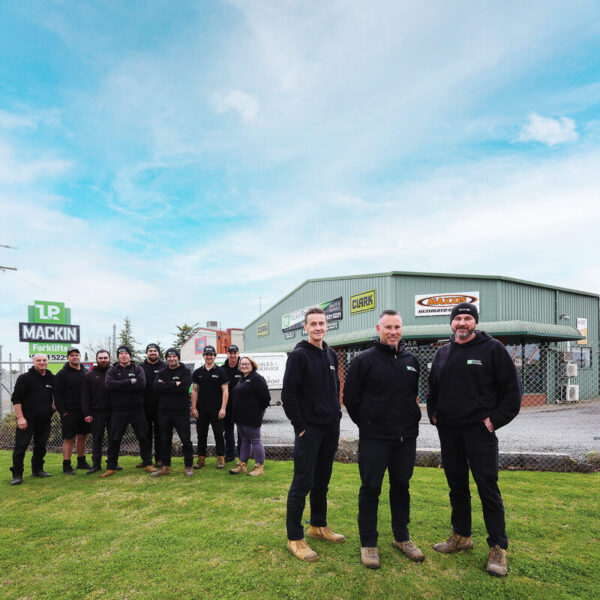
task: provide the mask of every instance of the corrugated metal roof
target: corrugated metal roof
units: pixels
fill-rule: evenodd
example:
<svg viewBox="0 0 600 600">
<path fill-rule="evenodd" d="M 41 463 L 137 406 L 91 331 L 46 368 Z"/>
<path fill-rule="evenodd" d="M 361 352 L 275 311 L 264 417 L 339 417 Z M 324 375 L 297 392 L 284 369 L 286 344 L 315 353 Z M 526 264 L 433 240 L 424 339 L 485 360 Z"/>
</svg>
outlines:
<svg viewBox="0 0 600 600">
<path fill-rule="evenodd" d="M 485 331 L 495 337 L 500 337 L 544 341 L 563 341 L 584 339 L 577 329 L 569 326 L 514 320 L 509 321 L 485 322 L 478 323 L 478 329 Z M 403 327 L 403 339 L 410 340 L 436 340 L 447 339 L 451 334 L 450 324 L 433 324 L 431 325 L 407 326 Z M 326 342 L 331 346 L 351 345 L 376 339 L 377 335 L 375 327 L 346 333 L 332 334 L 326 335 Z M 266 348 L 261 348 L 260 352 L 290 352 L 299 341 L 294 340 L 288 343 Z"/>
</svg>

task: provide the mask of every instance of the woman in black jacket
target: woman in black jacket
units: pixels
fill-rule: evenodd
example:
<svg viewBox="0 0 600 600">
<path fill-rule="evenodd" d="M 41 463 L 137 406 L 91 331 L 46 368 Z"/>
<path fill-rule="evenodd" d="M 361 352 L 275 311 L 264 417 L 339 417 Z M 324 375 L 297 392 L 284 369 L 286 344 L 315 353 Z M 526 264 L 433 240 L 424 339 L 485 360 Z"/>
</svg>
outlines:
<svg viewBox="0 0 600 600">
<path fill-rule="evenodd" d="M 230 470 L 231 474 L 247 473 L 248 475 L 257 476 L 263 474 L 265 453 L 260 431 L 264 413 L 270 402 L 270 395 L 266 381 L 257 371 L 258 365 L 254 360 L 248 357 L 242 357 L 239 363 L 239 368 L 243 376 L 232 392 L 233 412 L 234 421 L 237 425 L 238 433 L 241 440 L 240 453 L 240 460 L 236 468 Z M 253 472 L 247 472 L 247 462 L 250 456 L 253 451 L 255 462 Z"/>
</svg>

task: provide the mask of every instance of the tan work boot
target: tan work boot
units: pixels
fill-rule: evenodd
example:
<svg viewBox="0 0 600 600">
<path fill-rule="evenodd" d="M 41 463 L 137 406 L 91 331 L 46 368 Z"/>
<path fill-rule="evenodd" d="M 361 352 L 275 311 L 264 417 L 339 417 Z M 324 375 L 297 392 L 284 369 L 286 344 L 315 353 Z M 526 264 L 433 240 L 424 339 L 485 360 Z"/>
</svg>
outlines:
<svg viewBox="0 0 600 600">
<path fill-rule="evenodd" d="M 425 557 L 422 551 L 421 551 L 410 539 L 402 542 L 395 541 L 391 544 L 399 550 L 406 556 L 411 560 L 415 562 L 424 562 Z"/>
<path fill-rule="evenodd" d="M 99 476 L 102 478 L 106 478 L 115 474 L 118 471 L 111 469 L 107 469 L 107 470 Z"/>
<path fill-rule="evenodd" d="M 192 466 L 188 467 L 185 467 L 185 476 L 190 477 L 191 477 L 194 475 L 194 471 Z"/>
<path fill-rule="evenodd" d="M 288 540 L 287 544 L 287 548 L 294 556 L 300 560 L 307 562 L 314 562 L 318 561 L 318 554 L 309 547 L 306 542 L 304 538 L 300 540 Z"/>
<path fill-rule="evenodd" d="M 309 528 L 308 535 L 313 538 L 322 539 L 329 542 L 338 543 L 344 543 L 346 539 L 344 535 L 340 534 L 334 533 L 329 526 L 318 527 L 310 525 Z"/>
<path fill-rule="evenodd" d="M 254 468 L 252 471 L 247 474 L 250 476 L 258 476 L 264 474 L 264 465 L 259 463 L 255 463 Z"/>
<path fill-rule="evenodd" d="M 144 467 L 143 466 L 143 470 L 149 473 L 153 473 L 154 471 L 154 467 L 152 465 L 148 465 Z"/>
<path fill-rule="evenodd" d="M 200 469 L 204 467 L 205 465 L 205 456 L 198 456 L 197 460 L 197 464 L 192 467 L 195 469 Z"/>
<path fill-rule="evenodd" d="M 247 464 L 248 463 L 239 461 L 236 467 L 229 470 L 230 474 L 234 474 L 247 473 Z"/>
<path fill-rule="evenodd" d="M 361 547 L 361 563 L 368 568 L 373 569 L 379 569 L 380 567 L 379 552 L 377 547 Z"/>
<path fill-rule="evenodd" d="M 223 456 L 217 456 L 217 463 L 216 468 L 221 469 L 225 467 L 225 457 Z"/>
<path fill-rule="evenodd" d="M 491 575 L 499 577 L 507 576 L 507 568 L 506 551 L 496 544 L 495 546 L 490 547 L 489 557 L 488 562 L 485 570 Z"/>
<path fill-rule="evenodd" d="M 162 466 L 160 469 L 155 471 L 151 473 L 151 477 L 158 477 L 171 474 L 171 467 L 169 466 Z"/>
<path fill-rule="evenodd" d="M 454 553 L 465 550 L 469 550 L 473 548 L 473 543 L 471 537 L 462 536 L 454 532 L 446 541 L 437 543 L 433 545 L 433 549 L 441 553 Z"/>
</svg>

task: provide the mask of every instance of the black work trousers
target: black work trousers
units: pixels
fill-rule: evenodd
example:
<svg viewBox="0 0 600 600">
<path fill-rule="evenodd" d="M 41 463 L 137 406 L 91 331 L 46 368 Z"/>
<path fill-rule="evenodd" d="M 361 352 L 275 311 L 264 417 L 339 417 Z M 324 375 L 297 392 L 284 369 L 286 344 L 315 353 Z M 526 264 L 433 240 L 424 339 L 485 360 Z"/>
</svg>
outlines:
<svg viewBox="0 0 600 600">
<path fill-rule="evenodd" d="M 413 473 L 416 454 L 416 437 L 406 440 L 360 439 L 358 461 L 362 485 L 359 492 L 358 509 L 358 521 L 361 544 L 364 547 L 376 547 L 378 538 L 377 519 L 379 498 L 386 469 L 389 477 L 389 498 L 392 521 L 392 529 L 395 540 L 401 542 L 409 539 L 408 525 L 410 520 L 410 505 L 409 482 Z"/>
<path fill-rule="evenodd" d="M 235 456 L 239 456 L 239 449 L 240 445 L 239 434 L 238 436 L 237 451 L 236 451 L 235 428 L 233 417 L 229 409 L 224 421 L 224 431 L 225 453 L 226 461 L 234 460 Z"/>
<path fill-rule="evenodd" d="M 302 518 L 306 501 L 306 496 L 310 491 L 310 524 L 317 527 L 327 526 L 327 497 L 328 487 L 331 476 L 333 462 L 338 445 L 340 425 L 338 419 L 336 422 L 328 425 L 309 425 L 301 437 L 296 433 L 293 453 L 294 463 L 294 473 L 287 499 L 287 515 L 286 519 L 287 535 L 289 540 L 298 540 L 304 538 L 304 530 L 302 524 Z"/>
<path fill-rule="evenodd" d="M 144 410 L 148 432 L 148 439 L 151 445 L 151 447 L 153 443 L 154 455 L 156 462 L 160 460 L 159 458 L 161 450 L 161 439 L 159 415 L 158 407 L 145 405 Z"/>
<path fill-rule="evenodd" d="M 216 453 L 217 456 L 224 456 L 225 452 L 224 435 L 224 420 L 218 418 L 218 411 L 209 411 L 199 409 L 199 414 L 196 420 L 197 438 L 197 452 L 198 456 L 206 456 L 207 448 L 208 429 L 210 424 L 215 439 Z"/>
<path fill-rule="evenodd" d="M 46 453 L 46 448 L 50 433 L 50 419 L 27 419 L 28 425 L 26 429 L 22 430 L 17 427 L 15 437 L 15 446 L 13 454 L 13 465 L 11 469 L 13 476 L 22 476 L 24 469 L 24 456 L 33 437 L 34 444 L 33 453 L 31 461 L 32 472 L 35 473 L 43 470 L 44 461 L 44 457 Z"/>
<path fill-rule="evenodd" d="M 469 426 L 454 428 L 447 427 L 437 424 L 440 441 L 443 466 L 450 491 L 450 498 L 452 510 L 451 521 L 454 532 L 464 536 L 470 536 L 472 532 L 471 517 L 471 498 L 469 484 L 469 467 L 476 484 L 482 505 L 484 521 L 488 534 L 487 541 L 490 547 L 496 545 L 505 549 L 509 546 L 505 528 L 505 517 L 504 508 L 498 485 L 498 441 L 495 433 L 490 433 L 482 422 Z"/>
<path fill-rule="evenodd" d="M 193 446 L 191 441 L 190 420 L 189 410 L 181 413 L 175 412 L 159 412 L 160 433 L 162 444 L 160 456 L 163 466 L 171 466 L 173 429 L 175 429 L 182 444 L 182 448 L 184 456 L 184 467 L 191 467 L 193 464 Z"/>
<path fill-rule="evenodd" d="M 116 470 L 119 456 L 121 441 L 127 427 L 130 423 L 138 441 L 140 449 L 140 455 L 144 466 L 149 466 L 152 462 L 151 446 L 148 438 L 146 421 L 143 409 L 139 408 L 121 412 L 112 412 L 109 440 L 107 463 L 107 468 L 111 470 Z"/>
<path fill-rule="evenodd" d="M 101 463 L 103 451 L 103 445 L 105 430 L 107 433 L 107 438 L 110 439 L 110 431 L 111 413 L 108 411 L 93 411 L 92 414 L 93 419 L 91 424 L 92 434 L 92 465 L 97 468 L 101 468 Z"/>
</svg>

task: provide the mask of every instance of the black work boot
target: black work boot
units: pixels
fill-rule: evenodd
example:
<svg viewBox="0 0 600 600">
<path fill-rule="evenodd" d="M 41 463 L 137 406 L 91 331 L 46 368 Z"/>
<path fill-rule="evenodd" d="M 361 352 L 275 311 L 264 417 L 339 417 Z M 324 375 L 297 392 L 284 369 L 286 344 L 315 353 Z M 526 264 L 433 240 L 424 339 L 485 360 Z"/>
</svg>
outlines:
<svg viewBox="0 0 600 600">
<path fill-rule="evenodd" d="M 101 470 L 101 466 L 98 464 L 99 465 L 94 464 L 87 472 L 88 476 L 89 474 L 93 474 L 100 471 Z"/>
<path fill-rule="evenodd" d="M 87 462 L 85 454 L 84 456 L 78 456 L 77 459 L 77 469 L 90 469 L 93 467 Z"/>
<path fill-rule="evenodd" d="M 11 483 L 11 485 L 18 485 L 22 484 L 23 480 L 22 474 L 14 474 Z"/>
<path fill-rule="evenodd" d="M 74 475 L 76 474 L 73 470 L 70 460 L 63 460 L 63 474 Z"/>
</svg>

